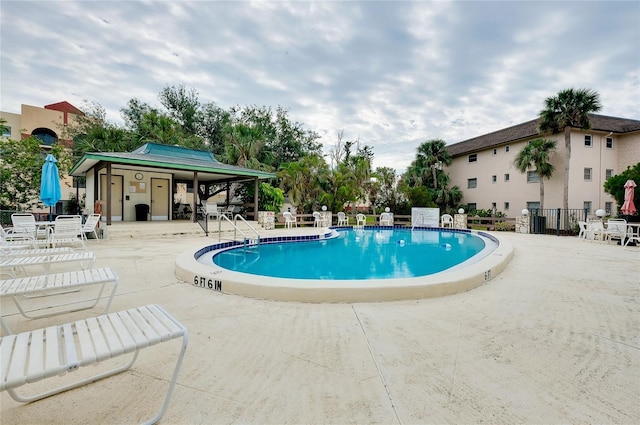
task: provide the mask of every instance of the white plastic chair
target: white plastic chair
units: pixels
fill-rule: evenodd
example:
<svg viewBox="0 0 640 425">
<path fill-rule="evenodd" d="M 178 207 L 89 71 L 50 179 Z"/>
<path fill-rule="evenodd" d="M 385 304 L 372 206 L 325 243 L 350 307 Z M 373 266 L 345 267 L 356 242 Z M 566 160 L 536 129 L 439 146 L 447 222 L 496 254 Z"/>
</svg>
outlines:
<svg viewBox="0 0 640 425">
<path fill-rule="evenodd" d="M 284 211 L 283 216 L 285 220 L 285 228 L 292 228 L 293 226 L 297 227 L 297 217 L 294 217 L 291 212 L 285 212 Z"/>
<path fill-rule="evenodd" d="M 208 201 L 205 208 L 205 212 L 208 218 L 214 218 L 218 220 L 222 214 L 222 209 L 218 207 L 216 203 L 208 203 Z"/>
<path fill-rule="evenodd" d="M 338 220 L 337 225 L 340 226 L 347 226 L 348 224 L 348 219 L 345 213 L 343 212 L 338 212 L 337 214 Z"/>
<path fill-rule="evenodd" d="M 314 220 L 314 227 L 322 227 L 324 223 L 324 221 L 321 214 L 319 212 L 315 211 L 312 213 Z"/>
<path fill-rule="evenodd" d="M 84 240 L 88 240 L 87 239 L 86 233 L 93 233 L 96 240 L 98 241 L 97 229 L 98 223 L 99 225 L 101 214 L 90 214 L 84 224 L 82 228 L 82 236 Z"/>
<path fill-rule="evenodd" d="M 359 226 L 365 226 L 366 224 L 366 216 L 363 214 L 360 213 L 356 215 L 356 225 Z"/>
<path fill-rule="evenodd" d="M 380 215 L 380 224 L 381 226 L 388 225 L 386 226 L 391 226 L 393 225 L 393 221 L 392 214 L 390 213 L 385 212 Z"/>
<path fill-rule="evenodd" d="M 587 222 L 585 221 L 578 221 L 579 229 L 578 239 L 584 239 L 586 240 L 588 238 L 589 232 L 587 228 Z"/>
<path fill-rule="evenodd" d="M 449 214 L 443 214 L 441 218 L 441 227 L 444 228 L 448 228 L 446 227 L 453 228 L 453 217 Z"/>
</svg>

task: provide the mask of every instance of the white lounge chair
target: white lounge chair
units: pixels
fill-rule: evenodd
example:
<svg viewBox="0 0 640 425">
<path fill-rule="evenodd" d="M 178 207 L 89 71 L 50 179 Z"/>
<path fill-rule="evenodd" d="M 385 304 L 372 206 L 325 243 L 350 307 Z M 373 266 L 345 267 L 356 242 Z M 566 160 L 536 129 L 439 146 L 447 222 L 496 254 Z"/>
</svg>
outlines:
<svg viewBox="0 0 640 425">
<path fill-rule="evenodd" d="M 79 263 L 84 270 L 90 268 L 95 260 L 95 254 L 92 252 L 71 252 L 73 253 L 57 254 L 40 256 L 0 258 L 0 271 L 5 270 L 11 271 L 7 274 L 16 277 L 15 271 L 19 270 L 28 276 L 27 267 L 32 266 L 43 266 L 47 274 L 52 264 L 73 263 Z"/>
<path fill-rule="evenodd" d="M 87 233 L 93 233 L 96 240 L 99 241 L 97 232 L 97 228 L 100 222 L 101 214 L 89 214 L 85 222 L 82 226 L 82 238 L 87 241 Z"/>
<path fill-rule="evenodd" d="M 289 211 L 283 213 L 283 215 L 285 222 L 285 228 L 288 228 L 297 227 L 297 217 L 294 217 Z"/>
<path fill-rule="evenodd" d="M 578 239 L 587 239 L 589 233 L 587 227 L 587 222 L 585 221 L 578 221 L 579 229 Z"/>
<path fill-rule="evenodd" d="M 622 245 L 624 245 L 624 241 L 626 237 L 627 229 L 627 224 L 626 220 L 622 219 L 609 219 L 607 222 L 607 226 L 603 234 L 604 238 L 608 242 L 614 239 L 620 239 Z"/>
<path fill-rule="evenodd" d="M 141 349 L 182 337 L 181 348 L 163 404 L 159 412 L 145 423 L 152 424 L 158 422 L 168 407 L 188 343 L 188 330 L 160 306 L 156 305 L 146 306 L 77 321 L 65 324 L 3 337 L 0 341 L 0 390 L 7 390 L 13 399 L 23 403 L 32 402 L 65 391 L 82 386 L 127 370 L 133 365 Z M 124 355 L 133 352 L 132 358 L 127 364 L 104 372 L 98 372 L 73 383 L 65 385 L 31 396 L 19 395 L 16 389 L 27 384 L 67 374 L 91 365 Z M 82 393 L 76 395 L 81 399 Z"/>
<path fill-rule="evenodd" d="M 82 217 L 78 215 L 60 215 L 55 220 L 54 225 L 49 234 L 48 239 L 53 247 L 69 244 L 80 247 L 85 250 L 87 249 L 84 240 L 84 234 L 83 230 Z"/>
<path fill-rule="evenodd" d="M 365 226 L 366 224 L 366 216 L 363 214 L 360 213 L 356 215 L 356 225 L 359 226 Z"/>
<path fill-rule="evenodd" d="M 11 215 L 13 227 L 12 232 L 12 238 L 35 239 L 39 236 L 46 237 L 46 229 L 42 229 L 39 234 L 36 224 L 35 216 L 30 213 L 15 213 Z"/>
<path fill-rule="evenodd" d="M 392 214 L 387 212 L 385 212 L 380 215 L 380 225 L 383 226 L 391 226 L 393 225 L 393 221 Z"/>
<path fill-rule="evenodd" d="M 343 212 L 338 212 L 337 215 L 338 219 L 337 224 L 339 226 L 347 226 L 348 224 L 348 219 L 345 213 Z"/>
<path fill-rule="evenodd" d="M 605 229 L 601 219 L 593 219 L 587 221 L 587 232 L 593 235 L 592 239 L 604 240 Z"/>
<path fill-rule="evenodd" d="M 6 258 L 11 257 L 19 257 L 42 256 L 48 256 L 56 254 L 70 253 L 74 251 L 69 247 L 49 248 L 29 249 L 25 249 L 5 250 L 0 246 L 0 254 Z"/>
<path fill-rule="evenodd" d="M 32 319 L 46 317 L 93 308 L 100 300 L 107 284 L 114 284 L 103 313 L 107 314 L 118 285 L 119 279 L 115 271 L 109 268 L 100 268 L 87 270 L 18 278 L 5 280 L 0 280 L 0 297 L 11 297 L 22 316 Z M 99 292 L 95 298 L 82 299 L 79 303 L 75 296 L 72 303 L 54 305 L 52 298 L 82 289 L 92 285 L 101 285 Z M 24 298 L 30 299 L 43 298 L 42 307 L 34 309 L 32 305 L 29 310 L 19 301 Z M 12 333 L 2 316 L 6 313 L 4 309 L 0 318 L 1 326 L 7 334 Z M 41 311 L 41 314 L 32 314 L 36 311 Z"/>
<path fill-rule="evenodd" d="M 441 227 L 444 228 L 453 228 L 453 217 L 449 214 L 443 214 L 441 218 Z"/>
</svg>

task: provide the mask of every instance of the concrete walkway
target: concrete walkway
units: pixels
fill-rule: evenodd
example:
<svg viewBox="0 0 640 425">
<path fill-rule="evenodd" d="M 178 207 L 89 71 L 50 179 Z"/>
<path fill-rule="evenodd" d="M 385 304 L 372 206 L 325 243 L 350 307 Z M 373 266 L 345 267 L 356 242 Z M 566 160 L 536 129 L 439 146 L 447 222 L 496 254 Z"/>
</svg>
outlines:
<svg viewBox="0 0 640 425">
<path fill-rule="evenodd" d="M 172 400 L 162 424 L 515 424 L 640 424 L 640 249 L 554 236 L 504 234 L 515 246 L 515 256 L 502 274 L 475 290 L 447 297 L 403 302 L 347 304 L 309 304 L 266 301 L 221 294 L 177 281 L 173 273 L 176 254 L 202 245 L 207 240 L 196 232 L 179 235 L 165 230 L 158 236 L 149 230 L 132 237 L 116 237 L 115 226 L 112 239 L 88 242 L 97 257 L 96 266 L 112 266 L 122 279 L 111 311 L 158 302 L 190 329 L 190 343 Z M 113 424 L 136 423 L 153 415 L 160 405 L 179 349 L 172 342 L 145 350 L 129 372 L 25 406 L 14 402 L 5 391 L 0 396 L 1 424 Z M 8 317 L 15 332 L 100 313 L 85 311 L 49 319 L 25 322 L 16 316 Z"/>
</svg>

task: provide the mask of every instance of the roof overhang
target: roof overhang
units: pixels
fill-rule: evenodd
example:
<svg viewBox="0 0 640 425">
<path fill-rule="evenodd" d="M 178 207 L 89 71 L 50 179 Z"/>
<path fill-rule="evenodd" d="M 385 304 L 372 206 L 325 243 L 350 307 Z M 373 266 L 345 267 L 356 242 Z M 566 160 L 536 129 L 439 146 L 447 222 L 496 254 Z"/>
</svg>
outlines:
<svg viewBox="0 0 640 425">
<path fill-rule="evenodd" d="M 88 171 L 95 168 L 101 168 L 110 162 L 115 169 L 140 170 L 169 173 L 173 175 L 174 179 L 190 181 L 194 179 L 194 172 L 198 173 L 198 181 L 203 182 L 226 182 L 258 179 L 262 180 L 275 178 L 276 174 L 220 163 L 212 164 L 201 164 L 196 161 L 190 164 L 173 162 L 164 158 L 159 158 L 148 155 L 136 155 L 128 153 L 87 153 L 70 169 L 69 176 L 85 176 Z"/>
</svg>

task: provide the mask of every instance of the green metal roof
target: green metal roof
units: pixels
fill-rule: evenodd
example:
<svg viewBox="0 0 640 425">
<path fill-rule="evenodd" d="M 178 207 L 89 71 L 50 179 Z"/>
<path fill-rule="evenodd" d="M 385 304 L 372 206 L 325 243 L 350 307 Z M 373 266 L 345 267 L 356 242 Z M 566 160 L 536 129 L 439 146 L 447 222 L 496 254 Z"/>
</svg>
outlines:
<svg viewBox="0 0 640 425">
<path fill-rule="evenodd" d="M 217 160 L 211 152 L 190 149 L 182 147 L 152 143 L 147 143 L 131 152 L 97 152 L 85 154 L 70 170 L 69 175 L 81 176 L 100 162 L 110 162 L 116 164 L 128 165 L 132 169 L 139 167 L 154 168 L 166 170 L 176 174 L 180 172 L 199 172 L 199 177 L 207 178 L 211 181 L 242 177 L 264 179 L 276 178 L 275 174 L 222 163 Z"/>
</svg>

